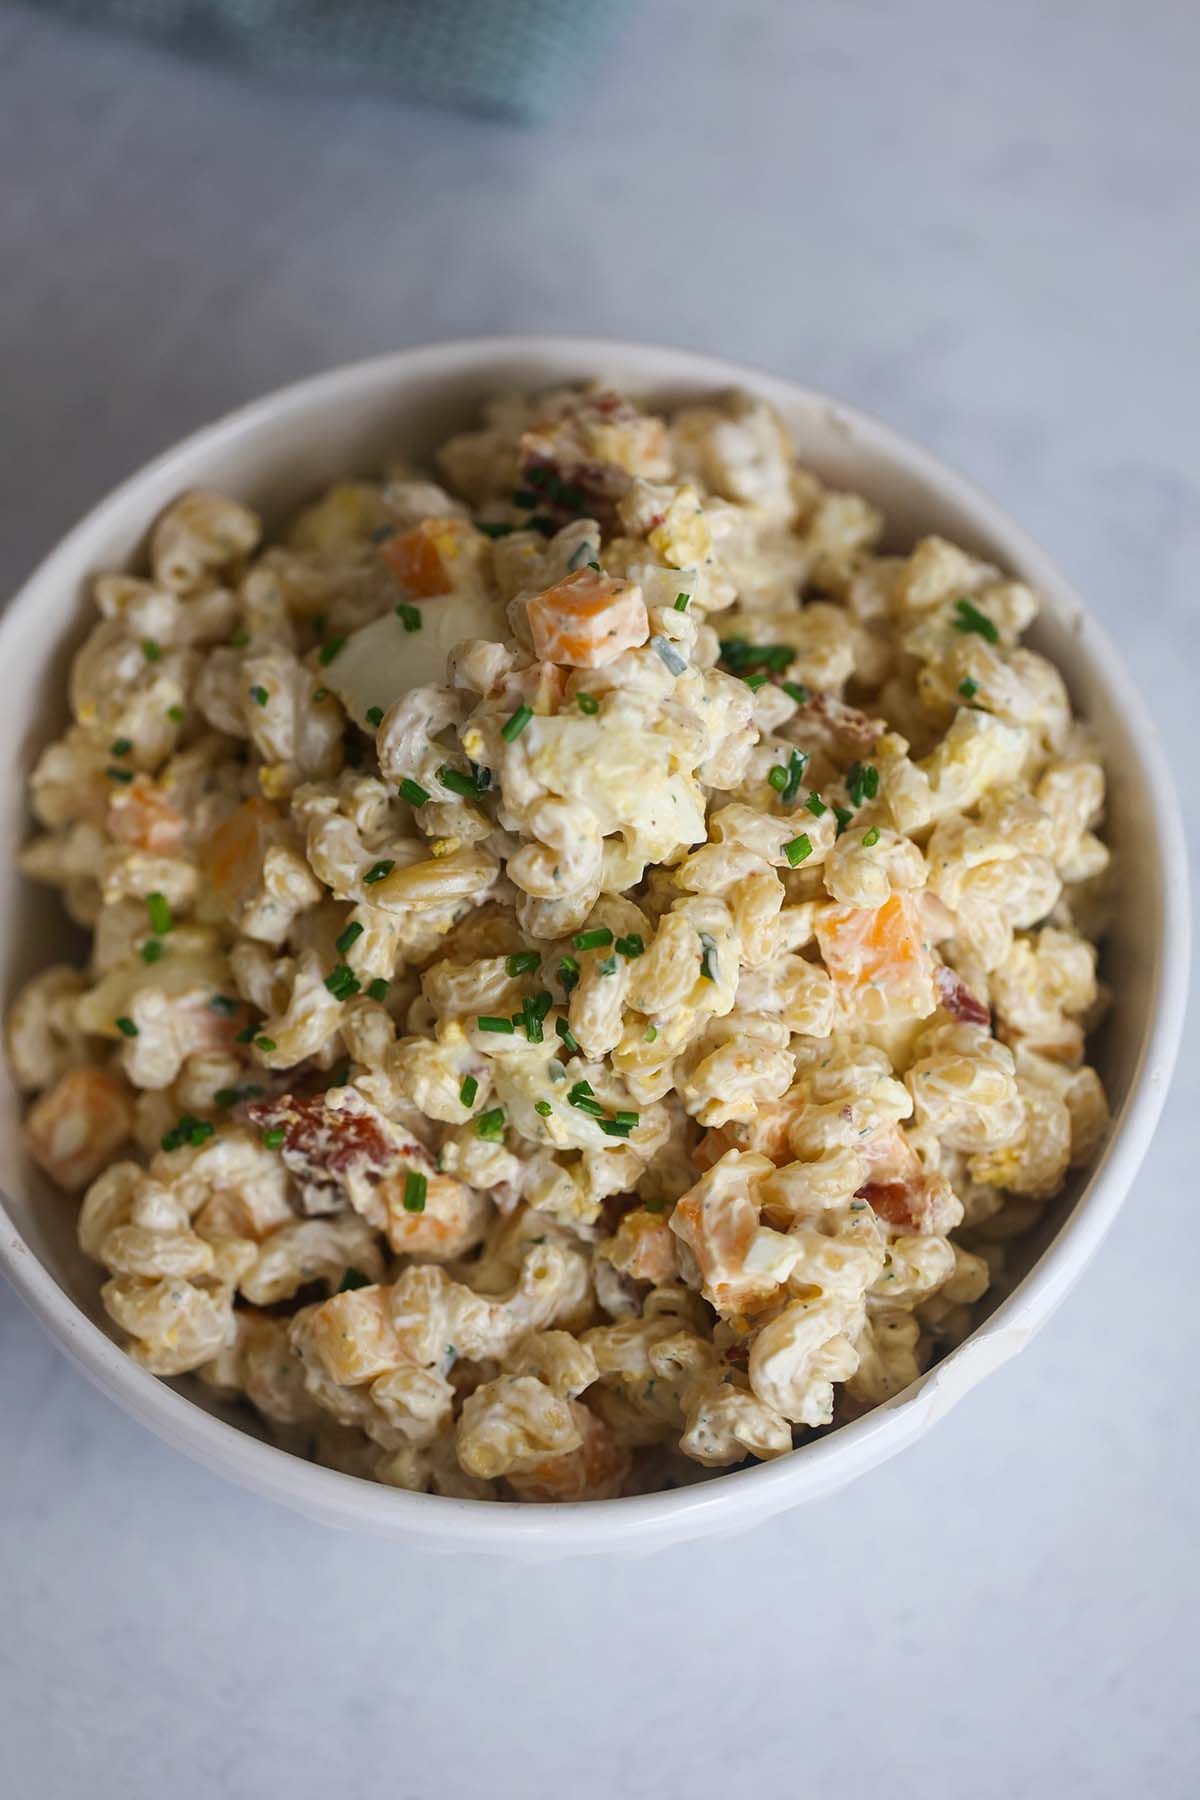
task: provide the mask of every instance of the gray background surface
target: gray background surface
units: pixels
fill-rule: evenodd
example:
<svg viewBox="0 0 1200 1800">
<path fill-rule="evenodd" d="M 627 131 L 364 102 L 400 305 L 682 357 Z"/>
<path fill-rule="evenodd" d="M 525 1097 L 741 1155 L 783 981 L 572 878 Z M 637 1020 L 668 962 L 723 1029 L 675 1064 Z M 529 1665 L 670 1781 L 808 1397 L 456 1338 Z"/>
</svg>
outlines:
<svg viewBox="0 0 1200 1800">
<path fill-rule="evenodd" d="M 805 5 L 654 0 L 594 78 L 586 104 L 539 133 L 315 87 L 252 80 L 0 9 L 0 312 L 4 348 L 2 577 L 9 586 L 119 477 L 193 426 L 283 381 L 356 355 L 452 334 L 549 329 L 671 340 L 764 363 L 878 412 L 980 480 L 1058 557 L 1117 638 L 1170 739 L 1194 827 L 1199 648 L 1197 381 L 1200 12 L 1187 0 L 808 1 Z M 88 1389 L 5 1289 L 0 1305 L 0 1787 L 15 1796 L 288 1795 L 679 1797 L 732 1791 L 957 1800 L 1194 1795 L 1198 1785 L 1195 1123 L 1200 1070 L 1193 1041 L 1137 1189 L 1090 1275 L 1032 1349 L 977 1392 L 917 1448 L 841 1496 L 752 1533 L 635 1562 L 531 1570 L 464 1559 L 438 1562 L 311 1527 L 194 1469 Z"/>
</svg>

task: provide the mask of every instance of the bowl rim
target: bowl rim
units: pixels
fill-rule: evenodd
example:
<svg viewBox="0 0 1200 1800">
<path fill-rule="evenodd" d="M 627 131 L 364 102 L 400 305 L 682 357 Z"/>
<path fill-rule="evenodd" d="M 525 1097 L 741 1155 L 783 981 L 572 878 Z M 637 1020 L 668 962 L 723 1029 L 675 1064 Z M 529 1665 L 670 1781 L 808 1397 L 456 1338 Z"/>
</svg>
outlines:
<svg viewBox="0 0 1200 1800">
<path fill-rule="evenodd" d="M 76 1304 L 24 1241 L 0 1193 L 0 1270 L 93 1384 L 172 1445 L 239 1483 L 326 1523 L 364 1529 L 423 1548 L 556 1557 L 601 1550 L 638 1553 L 721 1529 L 737 1529 L 834 1490 L 914 1442 L 975 1383 L 1029 1341 L 1081 1275 L 1124 1201 L 1161 1112 L 1182 1033 L 1190 952 L 1188 873 L 1182 820 L 1164 746 L 1115 648 L 1056 565 L 989 496 L 930 452 L 877 418 L 791 379 L 740 361 L 652 342 L 550 335 L 487 336 L 423 344 L 339 365 L 273 390 L 189 434 L 144 464 L 97 502 L 32 571 L 0 618 L 0 658 L 40 589 L 59 581 L 77 584 L 87 543 L 117 523 L 146 488 L 177 475 L 182 488 L 194 458 L 321 403 L 442 371 L 448 377 L 538 357 L 577 367 L 581 377 L 619 360 L 623 380 L 670 387 L 672 380 L 748 390 L 827 414 L 875 452 L 939 490 L 999 542 L 1058 611 L 1086 623 L 1083 655 L 1134 739 L 1152 819 L 1162 885 L 1161 937 L 1156 950 L 1150 1020 L 1119 1122 L 1066 1220 L 1021 1282 L 968 1338 L 901 1395 L 789 1456 L 686 1486 L 623 1499 L 554 1505 L 453 1499 L 390 1488 L 311 1463 L 209 1413 L 176 1388 L 142 1370 Z"/>
</svg>

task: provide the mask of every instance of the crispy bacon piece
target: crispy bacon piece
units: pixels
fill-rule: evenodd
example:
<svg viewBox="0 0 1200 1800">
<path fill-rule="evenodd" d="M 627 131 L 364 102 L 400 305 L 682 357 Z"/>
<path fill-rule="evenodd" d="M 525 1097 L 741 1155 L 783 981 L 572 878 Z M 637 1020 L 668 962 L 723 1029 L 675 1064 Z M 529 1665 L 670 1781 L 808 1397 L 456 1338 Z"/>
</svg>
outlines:
<svg viewBox="0 0 1200 1800">
<path fill-rule="evenodd" d="M 316 1215 L 341 1210 L 365 1190 L 372 1190 L 404 1163 L 431 1172 L 434 1160 L 422 1144 L 387 1118 L 354 1090 L 343 1090 L 335 1107 L 324 1094 L 305 1099 L 289 1094 L 250 1103 L 245 1109 L 246 1118 L 265 1132 L 283 1130 L 280 1156 L 298 1184 L 303 1211 Z"/>
<path fill-rule="evenodd" d="M 940 1003 L 947 1012 L 960 1021 L 989 1028 L 991 1024 L 990 1010 L 972 994 L 960 977 L 945 964 L 938 964 L 933 971 L 934 983 Z"/>
<path fill-rule="evenodd" d="M 826 748 L 838 761 L 858 757 L 874 748 L 887 728 L 885 720 L 873 717 L 824 690 L 817 690 L 799 708 L 794 718 L 795 734 L 806 748 Z"/>
</svg>

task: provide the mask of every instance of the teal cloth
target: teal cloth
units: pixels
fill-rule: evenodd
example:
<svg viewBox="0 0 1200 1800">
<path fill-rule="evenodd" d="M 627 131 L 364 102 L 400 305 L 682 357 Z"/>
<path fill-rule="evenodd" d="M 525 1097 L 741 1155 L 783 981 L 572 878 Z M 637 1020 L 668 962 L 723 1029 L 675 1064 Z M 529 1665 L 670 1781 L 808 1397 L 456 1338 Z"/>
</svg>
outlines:
<svg viewBox="0 0 1200 1800">
<path fill-rule="evenodd" d="M 586 80 L 593 59 L 628 12 L 630 0 L 36 0 L 41 11 L 56 10 L 94 27 L 110 23 L 188 49 L 262 67 L 291 68 L 313 73 L 363 73 L 408 96 L 535 120 L 553 115 Z"/>
</svg>

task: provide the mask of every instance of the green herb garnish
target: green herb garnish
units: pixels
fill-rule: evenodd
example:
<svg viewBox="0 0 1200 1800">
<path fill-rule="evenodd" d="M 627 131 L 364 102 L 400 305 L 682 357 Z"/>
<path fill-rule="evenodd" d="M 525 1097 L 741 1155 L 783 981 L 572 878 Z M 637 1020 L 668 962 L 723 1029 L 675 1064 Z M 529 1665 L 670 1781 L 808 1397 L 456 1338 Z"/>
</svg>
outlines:
<svg viewBox="0 0 1200 1800">
<path fill-rule="evenodd" d="M 400 620 L 406 632 L 411 633 L 421 630 L 422 618 L 419 608 L 407 603 L 400 603 L 395 608 L 396 615 Z"/>
<path fill-rule="evenodd" d="M 852 803 L 856 808 L 861 807 L 865 799 L 874 799 L 878 793 L 879 777 L 877 768 L 854 761 L 846 777 L 847 792 Z"/>
<path fill-rule="evenodd" d="M 644 941 L 640 934 L 632 933 L 615 939 L 615 949 L 624 957 L 631 960 L 641 956 L 645 950 Z"/>
<path fill-rule="evenodd" d="M 150 938 L 142 945 L 140 953 L 143 961 L 148 964 L 156 963 L 162 957 L 164 946 L 158 938 Z"/>
<path fill-rule="evenodd" d="M 969 677 L 963 679 L 958 686 L 958 694 L 968 701 L 973 699 L 978 691 L 978 683 Z"/>
<path fill-rule="evenodd" d="M 115 1024 L 118 1031 L 128 1038 L 133 1038 L 139 1036 L 139 1029 L 133 1020 L 127 1016 L 120 1016 L 115 1019 Z"/>
<path fill-rule="evenodd" d="M 263 1132 L 263 1144 L 270 1150 L 277 1150 L 282 1146 L 285 1140 L 285 1130 L 281 1127 L 273 1127 Z"/>
<path fill-rule="evenodd" d="M 512 1019 L 495 1016 L 484 1015 L 477 1017 L 476 1024 L 481 1031 L 498 1034 L 513 1035 L 515 1028 Z"/>
<path fill-rule="evenodd" d="M 249 697 L 260 707 L 265 708 L 269 698 L 267 689 L 259 684 L 249 689 Z"/>
<path fill-rule="evenodd" d="M 377 1002 L 383 1002 L 387 997 L 390 991 L 390 981 L 381 977 L 372 980 L 366 990 L 368 997 Z"/>
<path fill-rule="evenodd" d="M 564 955 L 560 960 L 556 971 L 558 979 L 566 994 L 570 994 L 578 983 L 580 975 L 580 969 L 577 960 L 569 955 Z"/>
<path fill-rule="evenodd" d="M 862 841 L 863 847 L 868 848 L 873 847 L 879 842 L 880 834 L 878 828 L 872 827 L 865 833 Z"/>
<path fill-rule="evenodd" d="M 674 601 L 674 609 L 681 612 L 686 611 L 691 596 L 686 592 L 678 592 Z"/>
<path fill-rule="evenodd" d="M 328 992 L 338 1001 L 345 1001 L 360 991 L 360 980 L 346 964 L 338 964 L 324 980 L 324 984 Z"/>
<path fill-rule="evenodd" d="M 345 955 L 363 933 L 364 927 L 360 923 L 351 921 L 335 942 L 335 947 L 340 955 Z"/>
<path fill-rule="evenodd" d="M 501 729 L 501 736 L 507 742 L 511 743 L 519 736 L 533 716 L 533 709 L 526 704 L 521 704 L 509 718 Z"/>
<path fill-rule="evenodd" d="M 802 833 L 783 845 L 783 852 L 790 866 L 794 867 L 806 859 L 812 854 L 813 846 L 808 835 Z"/>
<path fill-rule="evenodd" d="M 106 768 L 106 776 L 115 782 L 126 785 L 132 783 L 135 775 L 132 771 L 113 766 Z"/>
<path fill-rule="evenodd" d="M 329 666 L 344 646 L 346 640 L 344 636 L 336 636 L 327 640 L 321 647 L 318 657 L 319 664 L 323 667 Z"/>
<path fill-rule="evenodd" d="M 606 948 L 613 943 L 613 932 L 607 928 L 594 928 L 574 934 L 572 941 L 575 949 L 582 951 L 599 948 Z"/>
<path fill-rule="evenodd" d="M 345 1271 L 336 1292 L 340 1293 L 360 1289 L 372 1285 L 368 1277 L 358 1270 L 349 1266 Z"/>
<path fill-rule="evenodd" d="M 558 1018 L 555 1027 L 557 1034 L 563 1042 L 568 1051 L 572 1054 L 580 1054 L 580 1047 L 565 1019 Z"/>
<path fill-rule="evenodd" d="M 478 1080 L 469 1074 L 464 1079 L 460 1088 L 460 1102 L 466 1108 L 470 1109 L 473 1105 L 478 1093 Z"/>
<path fill-rule="evenodd" d="M 965 634 L 970 633 L 978 634 L 991 644 L 999 642 L 999 632 L 996 625 L 965 596 L 955 601 L 955 609 L 957 616 L 954 621 L 956 629 Z"/>
<path fill-rule="evenodd" d="M 791 681 L 786 681 L 781 684 L 783 692 L 800 705 L 806 704 L 811 697 L 809 689 L 802 684 Z"/>
<path fill-rule="evenodd" d="M 373 727 L 377 728 L 381 725 L 383 717 L 383 709 L 377 706 L 367 709 L 365 716 L 367 724 Z"/>
<path fill-rule="evenodd" d="M 503 1108 L 497 1107 L 478 1116 L 475 1125 L 476 1136 L 486 1141 L 502 1141 L 505 1127 L 505 1114 Z"/>
<path fill-rule="evenodd" d="M 405 1211 L 416 1214 L 422 1213 L 425 1209 L 427 1189 L 427 1179 L 424 1173 L 409 1170 L 406 1175 L 403 1205 Z"/>
<path fill-rule="evenodd" d="M 701 966 L 701 977 L 711 982 L 718 980 L 718 957 L 716 940 L 707 932 L 701 931 L 699 936 L 702 947 Z"/>
<path fill-rule="evenodd" d="M 383 880 L 393 871 L 395 864 L 393 859 L 383 859 L 373 864 L 363 876 L 364 884 L 374 884 Z"/>
<path fill-rule="evenodd" d="M 415 781 L 406 777 L 399 782 L 399 793 L 414 807 L 419 808 L 425 805 L 430 799 L 429 793 Z"/>
<path fill-rule="evenodd" d="M 580 692 L 575 697 L 580 710 L 587 715 L 595 715 L 599 709 L 599 701 L 588 693 Z"/>
</svg>

